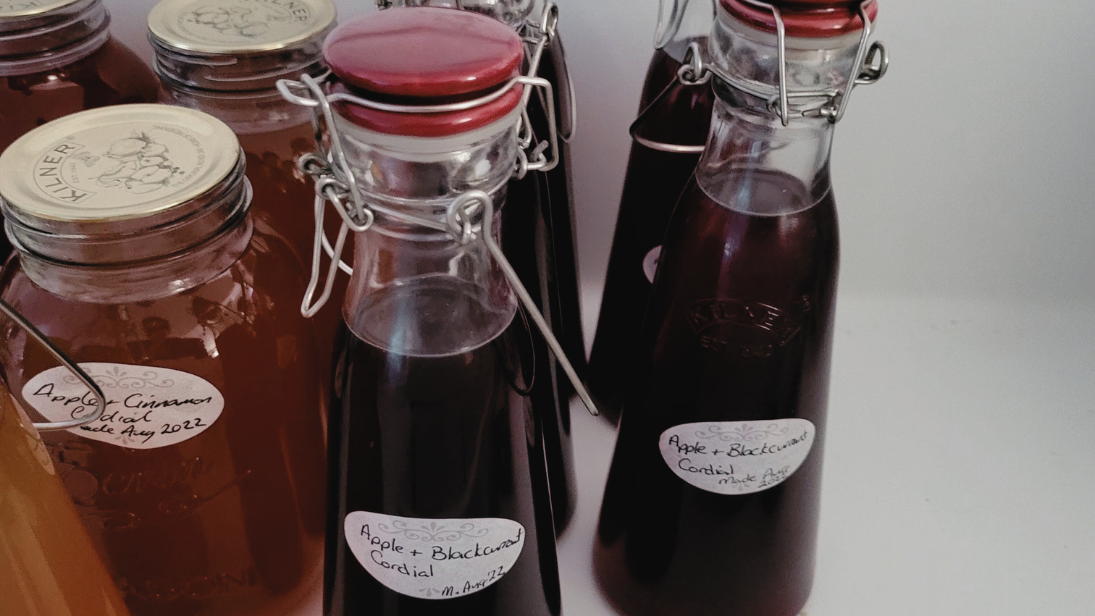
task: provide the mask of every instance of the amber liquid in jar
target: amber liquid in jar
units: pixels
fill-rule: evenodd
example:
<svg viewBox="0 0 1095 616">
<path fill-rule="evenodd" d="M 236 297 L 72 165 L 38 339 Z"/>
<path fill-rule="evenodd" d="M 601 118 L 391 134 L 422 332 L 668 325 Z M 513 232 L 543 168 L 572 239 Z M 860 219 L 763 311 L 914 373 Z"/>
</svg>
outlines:
<svg viewBox="0 0 1095 616">
<path fill-rule="evenodd" d="M 14 402 L 5 385 L 0 382 L 0 495 L 0 546 L 0 590 L 5 616 L 34 616 L 60 614 L 75 616 L 129 616 L 124 605 L 74 509 L 68 494 L 57 477 L 48 452 L 28 418 Z"/>
<path fill-rule="evenodd" d="M 202 432 L 176 445 L 152 449 L 129 449 L 64 432 L 44 435 L 60 474 L 134 616 L 289 614 L 319 579 L 322 550 L 324 490 L 324 445 L 318 410 L 320 401 L 311 325 L 298 312 L 303 279 L 288 247 L 257 236 L 233 266 L 200 286 L 169 297 L 122 303 L 90 303 L 61 297 L 39 287 L 13 261 L 2 281 L 3 298 L 33 320 L 54 343 L 79 362 L 101 362 L 129 366 L 135 388 L 145 374 L 164 367 L 194 375 L 213 385 L 225 397 L 223 414 Z M 28 380 L 56 362 L 17 332 L 9 344 L 17 363 L 9 378 L 18 392 Z M 114 397 L 106 410 L 106 419 L 87 428 L 123 431 L 130 425 L 109 421 L 116 404 L 132 408 L 133 399 Z M 150 431 L 160 438 L 178 429 L 178 425 L 138 423 L 135 439 Z M 35 392 L 23 392 L 32 406 Z"/>
<path fill-rule="evenodd" d="M 247 162 L 247 173 L 255 192 L 255 207 L 256 231 L 261 234 L 280 236 L 291 246 L 305 272 L 310 271 L 315 237 L 314 182 L 297 167 L 299 157 L 315 150 L 314 131 L 310 123 L 264 132 L 237 131 Z M 317 344 L 317 359 L 326 396 L 336 352 L 336 341 L 342 318 L 339 308 L 344 301 L 349 276 L 339 270 L 328 304 L 313 319 Z M 333 247 L 342 220 L 328 207 L 324 219 L 327 237 Z"/>
<path fill-rule="evenodd" d="M 315 236 L 314 181 L 299 169 L 297 162 L 302 155 L 315 151 L 315 135 L 309 112 L 295 107 L 280 97 L 276 91 L 247 93 L 205 91 L 173 85 L 165 79 L 163 89 L 165 102 L 200 110 L 226 122 L 235 131 L 246 158 L 247 175 L 254 191 L 252 211 L 256 234 L 277 238 L 290 246 L 303 272 L 310 272 Z M 313 318 L 317 344 L 317 359 L 320 364 L 324 383 L 329 384 L 336 336 L 342 320 L 339 308 L 344 300 L 348 276 L 340 271 L 328 305 Z M 325 217 L 325 227 L 330 243 L 334 244 L 342 220 L 328 207 Z"/>
<path fill-rule="evenodd" d="M 136 54 L 112 37 L 107 37 L 102 44 L 85 55 L 76 54 L 76 59 L 58 66 L 51 66 L 49 62 L 28 63 L 35 55 L 0 56 L 0 152 L 25 133 L 52 120 L 83 110 L 126 103 L 154 103 L 158 97 L 158 83 L 153 73 Z M 52 54 L 62 54 L 71 48 L 90 44 L 82 40 L 66 41 L 62 38 L 56 41 L 60 48 L 38 52 L 46 59 Z M 12 248 L 5 236 L 0 238 L 0 258 L 6 258 Z M 98 35 L 88 32 L 74 32 L 69 30 L 65 36 L 86 36 L 90 39 Z M 28 66 L 25 72 L 14 67 L 16 61 Z M 33 41 L 23 40 L 18 45 L 33 45 Z M 19 32 L 20 39 L 27 36 L 25 32 Z M 6 35 L 0 31 L 0 40 Z"/>
<path fill-rule="evenodd" d="M 0 160 L 17 174 L 0 180 L 9 232 L 19 249 L 0 278 L 0 295 L 94 378 L 109 399 L 101 417 L 84 427 L 45 435 L 51 456 L 95 544 L 134 616 L 287 616 L 321 587 L 325 468 L 321 386 L 312 324 L 299 313 L 305 278 L 293 250 L 276 237 L 255 233 L 249 209 L 253 201 L 237 139 L 228 126 L 205 113 L 162 105 L 131 105 L 82 112 L 40 128 L 13 144 Z M 2 361 L 14 393 L 27 409 L 52 421 L 86 414 L 88 390 L 54 368 L 55 362 L 20 331 L 9 331 Z M 44 173 L 61 190 L 19 180 Z"/>
<path fill-rule="evenodd" d="M 158 83 L 151 71 L 136 54 L 111 37 L 97 50 L 86 57 L 64 66 L 29 74 L 0 76 L 0 152 L 26 132 L 47 122 L 82 110 L 118 104 L 156 102 L 158 95 Z"/>
</svg>

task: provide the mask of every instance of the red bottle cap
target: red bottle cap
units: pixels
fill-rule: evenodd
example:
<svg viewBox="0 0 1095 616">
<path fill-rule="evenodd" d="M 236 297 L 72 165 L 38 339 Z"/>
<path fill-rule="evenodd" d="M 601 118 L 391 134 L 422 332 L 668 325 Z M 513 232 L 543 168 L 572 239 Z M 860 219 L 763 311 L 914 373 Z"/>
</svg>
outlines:
<svg viewBox="0 0 1095 616">
<path fill-rule="evenodd" d="M 367 99 L 405 105 L 434 105 L 475 99 L 488 94 L 519 75 L 524 53 L 523 41 L 510 27 L 489 17 L 461 10 L 422 7 L 418 8 L 393 8 L 363 16 L 341 25 L 332 32 L 324 46 L 324 59 L 338 80 L 332 89 L 355 94 Z M 339 113 L 366 129 L 389 134 L 422 137 L 442 137 L 469 131 L 502 119 L 520 104 L 522 88 L 515 87 L 495 101 L 463 111 L 427 114 L 387 112 L 347 103 L 337 105 Z"/>
<path fill-rule="evenodd" d="M 835 37 L 861 30 L 864 26 L 859 14 L 859 7 L 863 1 L 817 0 L 767 0 L 778 9 L 783 20 L 787 36 L 793 37 L 814 38 Z M 722 8 L 735 18 L 755 28 L 773 33 L 777 32 L 774 14 L 769 10 L 749 3 L 744 0 L 720 0 Z M 872 22 L 876 19 L 878 11 L 878 2 L 873 0 L 865 7 L 868 17 Z"/>
</svg>

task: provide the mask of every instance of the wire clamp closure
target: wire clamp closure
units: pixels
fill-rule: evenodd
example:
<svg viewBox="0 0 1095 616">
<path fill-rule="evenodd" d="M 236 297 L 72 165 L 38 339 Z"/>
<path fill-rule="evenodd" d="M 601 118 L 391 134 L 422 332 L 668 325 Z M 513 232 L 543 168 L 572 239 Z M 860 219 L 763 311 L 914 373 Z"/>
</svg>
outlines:
<svg viewBox="0 0 1095 616">
<path fill-rule="evenodd" d="M 705 145 L 681 145 L 658 142 L 644 138 L 639 133 L 642 122 L 652 111 L 678 84 L 687 87 L 705 86 L 714 77 L 739 92 L 767 101 L 767 109 L 779 118 L 785 127 L 794 118 L 826 118 L 833 124 L 843 119 L 853 89 L 857 86 L 872 85 L 881 79 L 887 71 L 889 62 L 887 50 L 881 41 L 869 42 L 874 27 L 865 8 L 873 0 L 864 0 L 858 7 L 859 16 L 864 24 L 857 53 L 849 77 L 842 89 L 790 90 L 788 86 L 786 54 L 786 28 L 779 9 L 773 5 L 759 0 L 743 0 L 751 5 L 770 11 L 775 18 L 777 39 L 778 83 L 775 88 L 747 80 L 705 60 L 703 50 L 696 41 L 690 44 L 676 80 L 667 85 L 639 115 L 629 129 L 633 140 L 651 149 L 670 153 L 697 154 L 704 152 Z"/>
<path fill-rule="evenodd" d="M 538 38 L 529 62 L 529 74 L 515 77 L 492 93 L 470 101 L 433 105 L 403 105 L 380 102 L 345 93 L 327 93 L 320 82 L 304 74 L 299 81 L 280 80 L 277 85 L 280 94 L 289 102 L 313 109 L 313 122 L 320 151 L 299 157 L 298 168 L 314 179 L 315 187 L 314 211 L 316 228 L 310 280 L 301 307 L 302 314 L 309 318 L 317 314 L 330 298 L 339 268 L 352 275 L 352 268 L 341 260 L 350 231 L 360 233 L 368 231 L 375 223 L 377 215 L 447 233 L 462 244 L 483 241 L 524 307 L 542 333 L 550 349 L 591 414 L 599 415 L 593 401 L 538 308 L 490 232 L 493 227 L 494 205 L 488 193 L 481 190 L 470 191 L 453 198 L 444 220 L 416 215 L 387 207 L 380 198 L 371 198 L 357 182 L 337 129 L 334 103 L 350 104 L 393 113 L 434 114 L 466 110 L 493 102 L 516 87 L 524 87 L 518 136 L 520 148 L 511 176 L 522 179 L 529 171 L 550 171 L 560 163 L 559 138 L 552 83 L 536 76 L 544 49 L 553 36 L 558 13 L 557 7 L 549 2 L 545 8 Z M 548 122 L 547 140 L 538 142 L 532 132 L 527 107 L 534 88 L 541 90 Z M 331 204 L 343 221 L 333 247 L 325 234 L 324 216 L 327 202 Z M 326 276 L 322 276 L 322 254 L 330 258 Z M 483 218 L 481 225 L 472 225 L 472 218 L 481 210 Z"/>
</svg>

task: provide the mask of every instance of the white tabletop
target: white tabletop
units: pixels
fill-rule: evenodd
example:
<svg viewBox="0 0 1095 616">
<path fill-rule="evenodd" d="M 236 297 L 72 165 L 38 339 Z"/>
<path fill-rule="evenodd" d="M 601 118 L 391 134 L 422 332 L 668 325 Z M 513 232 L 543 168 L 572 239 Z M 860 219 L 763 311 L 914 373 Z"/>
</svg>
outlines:
<svg viewBox="0 0 1095 616">
<path fill-rule="evenodd" d="M 839 307 L 826 450 L 818 570 L 808 616 L 1090 616 L 1095 608 L 1095 311 L 1085 305 L 1016 305 L 967 300 L 910 298 L 867 298 L 842 296 Z M 592 576 L 591 546 L 615 433 L 605 421 L 588 416 L 579 404 L 574 405 L 575 444 L 580 486 L 578 513 L 559 544 L 565 613 L 571 616 L 615 615 L 603 599 Z M 587 293 L 587 314 L 593 310 L 598 296 Z"/>
</svg>

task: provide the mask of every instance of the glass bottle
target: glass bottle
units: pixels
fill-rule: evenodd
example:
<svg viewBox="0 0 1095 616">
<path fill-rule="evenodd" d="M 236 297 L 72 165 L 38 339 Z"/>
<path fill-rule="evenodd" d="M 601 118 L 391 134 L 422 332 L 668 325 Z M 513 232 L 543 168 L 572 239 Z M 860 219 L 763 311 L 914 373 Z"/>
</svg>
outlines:
<svg viewBox="0 0 1095 616">
<path fill-rule="evenodd" d="M 311 263 L 314 249 L 314 189 L 311 179 L 297 167 L 296 160 L 313 148 L 315 131 L 309 111 L 286 101 L 276 90 L 277 80 L 307 74 L 318 78 L 328 71 L 322 60 L 322 43 L 336 22 L 336 8 L 330 0 L 295 0 L 291 2 L 255 2 L 251 0 L 163 0 L 155 6 L 148 17 L 149 35 L 155 54 L 154 68 L 162 82 L 163 102 L 201 110 L 227 123 L 237 135 L 247 159 L 247 174 L 254 191 L 253 217 L 259 234 L 283 236 L 305 266 Z M 322 368 L 329 369 L 340 318 L 337 307 L 345 293 L 347 278 L 340 277 L 331 307 L 317 315 L 315 322 Z M 337 221 L 332 219 L 328 235 L 338 234 Z"/>
<path fill-rule="evenodd" d="M 503 211 L 502 233 L 506 254 L 581 377 L 585 374 L 586 356 L 581 314 L 570 146 L 576 127 L 574 93 L 561 36 L 557 29 L 558 10 L 554 3 L 522 0 L 400 0 L 396 5 L 457 8 L 488 15 L 511 26 L 528 41 L 528 60 L 537 64 L 536 74 L 551 82 L 559 145 L 559 162 L 553 169 L 512 179 L 509 194 L 511 199 L 528 205 Z M 575 390 L 561 368 L 555 363 L 545 342 L 537 337 L 535 344 L 535 362 L 540 367 L 530 395 L 536 408 L 554 409 L 555 421 L 545 424 L 545 441 L 557 533 L 563 532 L 577 507 L 577 479 L 573 461 L 570 403 Z M 542 91 L 532 95 L 528 109 L 533 141 L 545 141 L 549 135 L 548 107 Z M 536 43 L 545 38 L 542 50 Z"/>
<path fill-rule="evenodd" d="M 0 153 L 26 132 L 51 120 L 82 110 L 123 103 L 151 103 L 157 100 L 156 80 L 146 65 L 131 51 L 109 34 L 110 16 L 100 0 L 0 0 Z M 0 236 L 0 259 L 5 259 L 12 250 L 6 238 Z"/>
<path fill-rule="evenodd" d="M 13 399 L 5 381 L 0 378 L 0 547 L 0 595 L 3 599 L 6 616 L 33 616 L 59 614 L 75 616 L 128 616 L 128 612 L 77 515 L 35 426 Z M 64 422 L 68 425 L 94 422 L 102 400 L 90 403 L 88 411 L 78 422 Z M 0 310 L 20 328 L 26 328 L 22 315 L 12 314 L 8 306 L 0 302 Z M 61 427 L 44 423 L 40 429 Z M 77 380 L 87 376 L 72 374 Z"/>
<path fill-rule="evenodd" d="M 707 85 L 686 84 L 677 78 L 692 43 L 704 46 L 714 18 L 713 0 L 662 0 L 655 49 L 640 99 L 640 115 L 631 128 L 634 141 L 627 168 L 586 381 L 603 417 L 617 424 L 627 388 L 633 383 L 634 358 L 639 350 L 638 339 L 651 290 L 654 272 L 672 210 L 693 174 L 709 130 L 714 96 Z"/>
<path fill-rule="evenodd" d="M 288 245 L 252 232 L 251 191 L 238 141 L 226 124 L 198 111 L 161 105 L 125 105 L 77 113 L 29 132 L 0 156 L 0 189 L 9 237 L 18 250 L 0 278 L 0 295 L 92 375 L 110 399 L 102 416 L 89 426 L 44 435 L 50 454 L 90 534 L 134 616 L 289 614 L 313 593 L 318 594 L 321 577 L 325 460 L 313 327 L 298 311 L 304 276 Z M 66 378 L 21 331 L 8 331 L 2 361 L 11 389 L 26 409 L 53 421 L 67 417 L 87 394 L 87 388 Z"/>
<path fill-rule="evenodd" d="M 355 226 L 353 274 L 343 312 L 345 324 L 330 416 L 330 500 L 324 606 L 326 616 L 558 615 L 562 609 L 540 413 L 530 402 L 529 389 L 538 369 L 531 362 L 531 311 L 518 310 L 516 276 L 501 257 L 502 205 L 518 159 L 523 86 L 517 84 L 524 54 L 521 38 L 502 24 L 477 14 L 438 8 L 393 8 L 350 21 L 337 28 L 325 44 L 325 57 L 335 79 L 324 89 L 313 80 L 282 85 L 289 98 L 318 109 L 328 129 L 323 159 L 334 163 L 318 179 L 346 222 L 339 245 Z"/>
<path fill-rule="evenodd" d="M 813 579 L 838 259 L 837 215 L 830 182 L 829 159 L 833 128 L 850 91 L 849 75 L 862 84 L 880 77 L 886 62 L 874 67 L 875 50 L 864 60 L 870 21 L 878 11 L 873 0 L 861 8 L 843 4 L 820 11 L 786 2 L 766 11 L 740 0 L 723 0 L 710 43 L 717 100 L 707 149 L 670 222 L 643 330 L 643 350 L 626 403 L 604 497 L 595 548 L 595 569 L 604 590 L 626 613 L 640 616 L 676 614 L 762 616 L 795 616 L 807 601 Z M 780 42 L 786 46 L 787 99 L 781 97 Z M 786 27 L 786 38 L 775 36 L 777 13 Z"/>
</svg>

